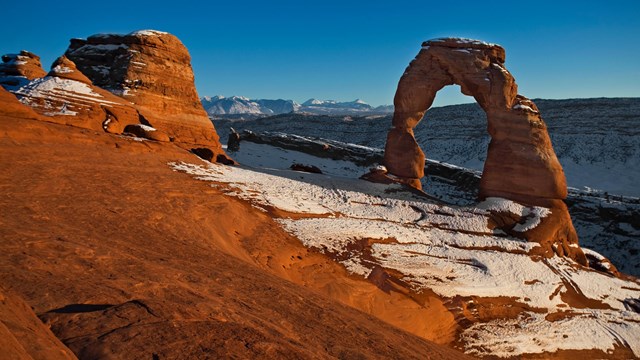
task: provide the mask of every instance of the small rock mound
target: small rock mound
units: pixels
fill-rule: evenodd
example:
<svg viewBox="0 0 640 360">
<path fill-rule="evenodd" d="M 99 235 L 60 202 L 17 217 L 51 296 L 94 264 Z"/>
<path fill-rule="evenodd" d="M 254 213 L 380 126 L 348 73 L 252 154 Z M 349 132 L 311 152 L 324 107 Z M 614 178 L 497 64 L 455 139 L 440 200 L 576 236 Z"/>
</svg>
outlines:
<svg viewBox="0 0 640 360">
<path fill-rule="evenodd" d="M 321 169 L 314 165 L 308 165 L 297 163 L 295 163 L 290 166 L 291 171 L 292 170 L 302 172 L 313 173 L 318 174 L 322 174 L 322 173 Z"/>
<path fill-rule="evenodd" d="M 75 64 L 65 56 L 63 55 L 56 60 L 52 65 L 50 72 L 47 74 L 50 76 L 77 81 L 85 84 L 92 85 L 92 81 L 88 78 L 77 69 Z"/>
</svg>

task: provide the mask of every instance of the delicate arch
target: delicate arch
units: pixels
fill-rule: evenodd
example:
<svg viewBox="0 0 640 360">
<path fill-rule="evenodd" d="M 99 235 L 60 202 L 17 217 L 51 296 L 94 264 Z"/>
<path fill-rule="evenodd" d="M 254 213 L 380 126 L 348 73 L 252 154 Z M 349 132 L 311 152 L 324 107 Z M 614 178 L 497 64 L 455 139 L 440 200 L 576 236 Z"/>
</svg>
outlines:
<svg viewBox="0 0 640 360">
<path fill-rule="evenodd" d="M 512 75 L 504 68 L 505 50 L 498 45 L 468 39 L 446 38 L 427 41 L 400 79 L 394 100 L 395 110 L 391 129 L 388 134 L 385 149 L 385 163 L 390 173 L 398 177 L 403 181 L 416 187 L 420 187 L 420 178 L 424 177 L 425 156 L 415 139 L 413 130 L 433 102 L 437 92 L 445 86 L 455 84 L 460 86 L 463 94 L 473 96 L 486 113 L 488 122 L 487 128 L 491 138 L 480 186 L 480 198 L 493 196 L 502 197 L 534 205 L 548 206 L 549 201 L 566 198 L 567 192 L 565 176 L 554 152 L 545 125 L 534 103 L 525 97 L 517 94 L 517 86 Z"/>
</svg>

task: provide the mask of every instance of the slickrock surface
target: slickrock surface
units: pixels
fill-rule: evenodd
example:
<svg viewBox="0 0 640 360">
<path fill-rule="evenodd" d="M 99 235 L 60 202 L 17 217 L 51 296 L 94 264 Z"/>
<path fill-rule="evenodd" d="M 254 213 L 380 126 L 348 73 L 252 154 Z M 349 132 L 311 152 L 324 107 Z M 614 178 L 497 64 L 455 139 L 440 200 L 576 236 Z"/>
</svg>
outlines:
<svg viewBox="0 0 640 360">
<path fill-rule="evenodd" d="M 18 118 L 37 119 L 39 116 L 33 109 L 23 104 L 11 93 L 4 89 L 5 88 L 0 87 L 0 116 L 4 116 L 12 118 Z M 12 121 L 7 119 L 6 121 Z"/>
<path fill-rule="evenodd" d="M 450 336 L 445 329 L 452 324 L 452 318 L 434 298 L 429 311 L 401 293 L 386 293 L 364 279 L 356 278 L 326 256 L 309 251 L 265 213 L 166 166 L 169 161 L 200 161 L 195 156 L 169 143 L 145 141 L 38 121 L 0 118 L 0 192 L 0 285 L 20 295 L 52 330 L 80 359 L 113 358 L 381 358 L 462 359 L 464 355 L 408 333 L 343 304 L 355 304 L 412 327 L 432 328 L 433 336 Z"/>
<path fill-rule="evenodd" d="M 399 177 L 401 181 L 420 187 L 419 179 L 424 176 L 425 156 L 415 139 L 413 131 L 433 102 L 437 92 L 446 85 L 459 84 L 463 94 L 473 96 L 487 114 L 488 128 L 491 139 L 480 185 L 480 198 L 499 197 L 551 209 L 552 213 L 535 232 L 525 233 L 528 240 L 540 242 L 543 246 L 543 252 L 552 257 L 554 253 L 568 256 L 586 265 L 585 256 L 577 245 L 578 239 L 567 210 L 562 201 L 567 195 L 566 180 L 561 166 L 554 152 L 546 127 L 535 104 L 524 96 L 517 94 L 517 86 L 513 77 L 504 67 L 505 51 L 501 46 L 475 40 L 455 38 L 444 38 L 427 41 L 401 77 L 394 100 L 395 110 L 385 149 L 385 163 L 390 173 Z M 514 224 L 505 224 L 507 233 Z"/>
<path fill-rule="evenodd" d="M 305 139 L 296 135 L 262 133 L 245 139 L 233 155 L 248 168 L 174 163 L 170 166 L 216 186 L 230 187 L 226 194 L 250 201 L 253 205 L 279 217 L 279 222 L 310 249 L 329 256 L 352 273 L 366 279 L 385 291 L 404 294 L 425 307 L 434 324 L 448 320 L 444 317 L 432 318 L 434 296 L 453 314 L 459 326 L 455 344 L 470 354 L 491 358 L 543 358 L 622 359 L 633 358 L 640 354 L 640 316 L 638 279 L 618 274 L 608 261 L 594 250 L 584 249 L 591 266 L 583 266 L 566 257 L 546 258 L 538 255 L 541 244 L 516 238 L 496 229 L 492 218 L 496 213 L 511 219 L 524 218 L 511 230 L 515 232 L 536 230 L 552 214 L 548 208 L 527 206 L 502 198 L 489 198 L 482 202 L 460 207 L 445 204 L 394 183 L 379 184 L 362 181 L 357 178 L 369 169 L 354 162 L 331 159 L 331 152 L 351 153 L 346 158 L 360 157 L 362 164 L 367 162 L 360 154 L 363 150 L 361 146 Z M 288 163 L 315 164 L 324 174 L 311 174 L 288 170 Z M 323 144 L 333 148 L 323 157 L 314 154 L 313 147 Z M 429 339 L 435 332 L 416 331 Z M 293 139 L 286 150 L 279 145 Z M 425 318 L 406 314 L 416 322 Z"/>
<path fill-rule="evenodd" d="M 91 36 L 86 39 L 72 39 L 65 55 L 75 62 L 79 69 L 92 80 L 94 84 L 110 91 L 133 103 L 140 113 L 152 126 L 164 132 L 177 143 L 181 143 L 188 147 L 207 147 L 214 153 L 214 157 L 223 154 L 218 137 L 213 126 L 201 104 L 194 83 L 194 76 L 190 62 L 190 56 L 185 46 L 174 35 L 154 30 L 142 30 L 125 35 L 101 34 Z"/>
</svg>

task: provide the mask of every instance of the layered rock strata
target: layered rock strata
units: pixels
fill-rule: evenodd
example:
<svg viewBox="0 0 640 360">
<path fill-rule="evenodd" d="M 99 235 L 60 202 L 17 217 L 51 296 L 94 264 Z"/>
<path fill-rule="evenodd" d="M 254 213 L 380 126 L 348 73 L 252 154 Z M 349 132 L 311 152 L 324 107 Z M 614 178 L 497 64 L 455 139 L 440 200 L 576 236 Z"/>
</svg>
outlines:
<svg viewBox="0 0 640 360">
<path fill-rule="evenodd" d="M 185 46 L 172 34 L 151 30 L 142 30 L 125 35 L 105 34 L 94 35 L 85 39 L 72 39 L 65 55 L 76 63 L 81 72 L 87 76 L 95 85 L 108 90 L 132 103 L 142 116 L 157 129 L 166 133 L 171 140 L 186 148 L 206 148 L 211 150 L 214 159 L 218 156 L 225 156 L 213 126 L 201 104 L 194 83 L 194 76 L 190 63 L 190 56 Z"/>
<path fill-rule="evenodd" d="M 112 133 L 122 133 L 127 125 L 140 123 L 140 116 L 132 104 L 115 95 L 92 84 L 91 80 L 78 71 L 74 63 L 63 55 L 53 63 L 51 70 L 45 77 L 35 79 L 18 89 L 14 92 L 23 104 L 28 105 L 39 114 L 42 120 L 96 130 L 102 130 Z"/>
<path fill-rule="evenodd" d="M 425 155 L 416 141 L 413 131 L 433 102 L 437 91 L 448 85 L 458 84 L 463 94 L 473 96 L 486 113 L 488 122 L 487 128 L 491 138 L 480 186 L 480 198 L 501 197 L 531 205 L 549 208 L 552 214 L 535 231 L 525 232 L 524 237 L 543 244 L 541 252 L 548 256 L 556 254 L 569 256 L 586 265 L 586 260 L 578 246 L 578 239 L 563 200 L 567 195 L 566 179 L 554 151 L 545 125 L 536 106 L 532 101 L 517 93 L 517 86 L 513 77 L 504 66 L 506 52 L 501 46 L 474 40 L 455 38 L 444 38 L 424 42 L 421 50 L 400 79 L 394 100 L 395 110 L 385 149 L 384 161 L 390 173 L 398 177 L 400 181 L 420 188 L 420 180 L 424 175 Z M 517 224 L 497 219 L 507 231 Z"/>
</svg>

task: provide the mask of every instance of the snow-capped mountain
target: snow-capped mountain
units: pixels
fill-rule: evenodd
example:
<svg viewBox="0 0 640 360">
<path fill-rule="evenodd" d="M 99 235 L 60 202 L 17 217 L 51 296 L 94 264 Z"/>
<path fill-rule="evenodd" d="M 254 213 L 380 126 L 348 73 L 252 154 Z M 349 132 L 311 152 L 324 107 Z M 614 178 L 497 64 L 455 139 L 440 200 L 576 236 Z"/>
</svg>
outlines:
<svg viewBox="0 0 640 360">
<path fill-rule="evenodd" d="M 359 99 L 349 102 L 340 102 L 333 100 L 326 100 L 310 99 L 303 103 L 301 111 L 314 114 L 334 114 L 338 115 L 360 113 L 366 112 L 366 113 L 374 111 L 374 107 Z"/>
<path fill-rule="evenodd" d="M 225 97 L 220 95 L 212 97 L 206 96 L 201 99 L 203 106 L 209 115 L 213 116 L 224 115 L 245 115 L 249 114 L 254 115 L 273 115 L 294 112 L 300 108 L 299 104 L 291 100 L 281 100 L 283 99 L 271 100 L 263 99 L 253 100 L 240 96 Z"/>
<path fill-rule="evenodd" d="M 360 99 L 347 102 L 341 102 L 333 100 L 328 100 L 310 99 L 301 104 L 291 100 L 279 100 L 258 99 L 254 100 L 239 96 L 226 97 L 220 96 L 204 97 L 200 100 L 208 114 L 213 117 L 243 118 L 247 119 L 296 112 L 320 115 L 358 115 L 385 114 L 393 112 L 393 106 L 386 105 L 374 107 Z"/>
</svg>

